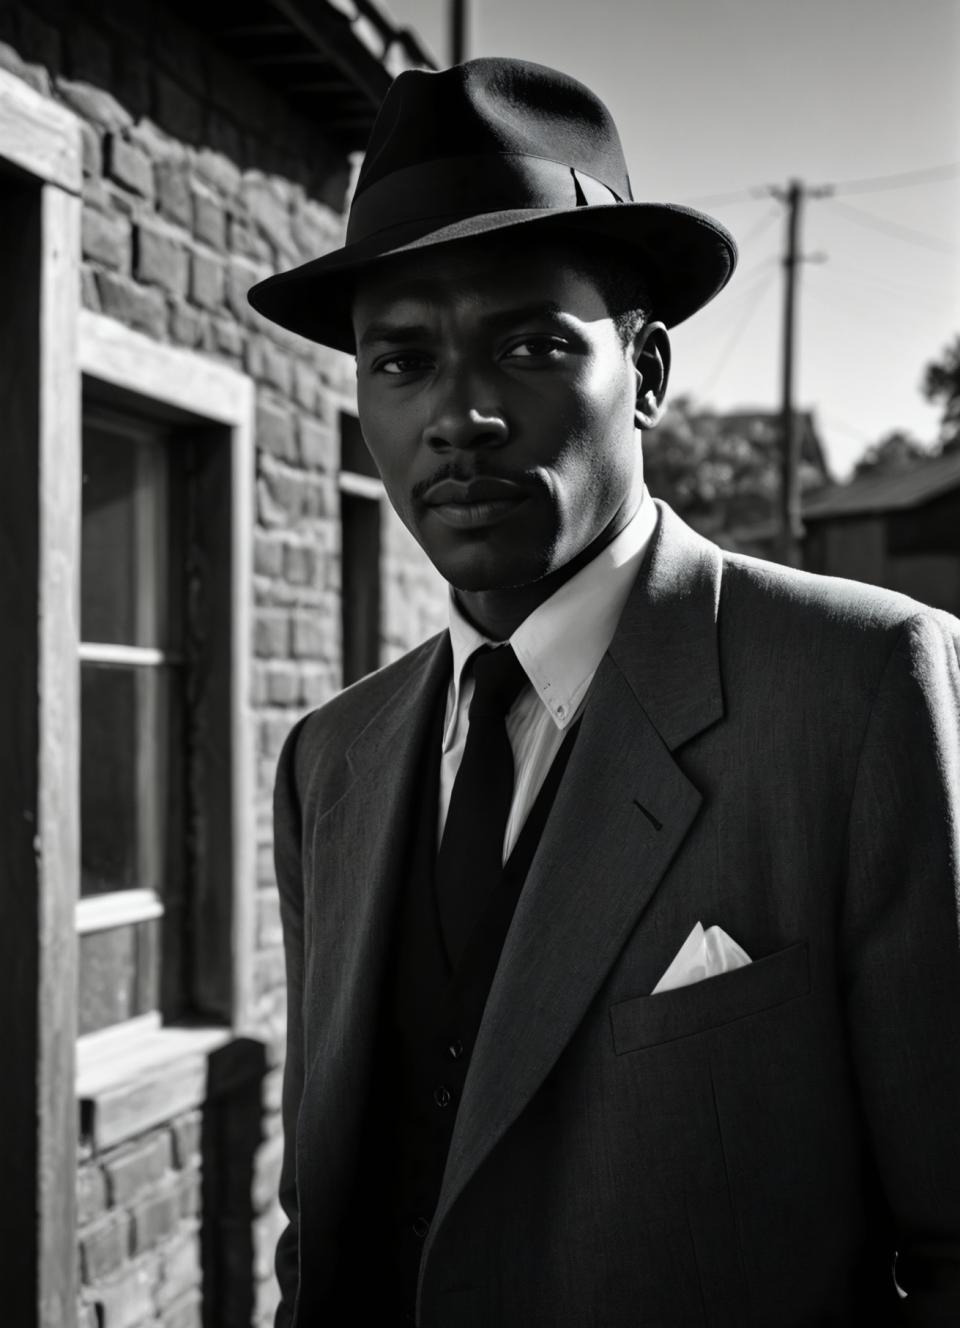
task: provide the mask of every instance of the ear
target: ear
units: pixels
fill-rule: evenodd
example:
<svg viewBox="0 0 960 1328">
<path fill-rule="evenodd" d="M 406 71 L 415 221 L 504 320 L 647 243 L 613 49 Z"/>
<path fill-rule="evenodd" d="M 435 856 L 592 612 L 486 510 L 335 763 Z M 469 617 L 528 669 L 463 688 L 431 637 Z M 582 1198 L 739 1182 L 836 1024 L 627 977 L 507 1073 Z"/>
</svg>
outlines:
<svg viewBox="0 0 960 1328">
<path fill-rule="evenodd" d="M 663 413 L 671 360 L 671 349 L 667 330 L 662 322 L 654 321 L 642 325 L 634 339 L 631 352 L 636 374 L 636 396 L 635 423 L 637 427 L 647 429 L 654 427 L 659 421 Z"/>
</svg>

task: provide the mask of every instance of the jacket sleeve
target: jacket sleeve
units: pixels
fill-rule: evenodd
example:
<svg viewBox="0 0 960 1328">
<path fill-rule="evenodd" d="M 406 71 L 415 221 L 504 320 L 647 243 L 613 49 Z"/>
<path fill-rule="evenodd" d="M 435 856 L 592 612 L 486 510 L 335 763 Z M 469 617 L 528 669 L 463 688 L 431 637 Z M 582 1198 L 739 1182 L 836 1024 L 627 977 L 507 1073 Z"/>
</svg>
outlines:
<svg viewBox="0 0 960 1328">
<path fill-rule="evenodd" d="M 960 1324 L 960 929 L 958 923 L 960 880 L 960 622 L 931 610 L 907 621 L 888 660 L 862 743 L 848 833 L 849 855 L 843 913 L 846 1012 L 865 1121 L 888 1212 L 897 1283 L 901 1291 L 900 1322 L 913 1328 Z"/>
<path fill-rule="evenodd" d="M 297 747 L 305 719 L 293 728 L 286 740 L 279 760 L 274 793 L 274 854 L 284 942 L 287 994 L 286 1053 L 283 1082 L 282 1107 L 284 1146 L 279 1189 L 280 1202 L 288 1221 L 278 1240 L 275 1264 L 281 1295 L 274 1328 L 291 1328 L 299 1281 L 299 1211 L 295 1158 L 296 1130 L 304 1077 L 302 1006 L 304 962 L 303 941 L 303 890 L 301 861 L 302 815 L 295 770 Z"/>
</svg>

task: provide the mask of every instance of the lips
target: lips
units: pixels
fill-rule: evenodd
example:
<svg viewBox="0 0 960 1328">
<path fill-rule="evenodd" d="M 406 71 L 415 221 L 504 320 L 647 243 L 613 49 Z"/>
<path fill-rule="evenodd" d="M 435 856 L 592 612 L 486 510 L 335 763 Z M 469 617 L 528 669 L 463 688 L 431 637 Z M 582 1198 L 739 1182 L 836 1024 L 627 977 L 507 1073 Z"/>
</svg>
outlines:
<svg viewBox="0 0 960 1328">
<path fill-rule="evenodd" d="M 444 479 L 430 486 L 424 494 L 424 501 L 436 518 L 445 525 L 456 530 L 475 530 L 496 524 L 509 517 L 524 503 L 528 496 L 524 488 L 512 480 L 494 476 L 478 476 L 468 480 Z"/>
<path fill-rule="evenodd" d="M 424 495 L 424 501 L 431 506 L 463 505 L 468 506 L 506 500 L 520 501 L 527 495 L 517 482 L 494 476 L 481 476 L 465 481 L 447 479 L 439 481 L 430 487 Z"/>
</svg>

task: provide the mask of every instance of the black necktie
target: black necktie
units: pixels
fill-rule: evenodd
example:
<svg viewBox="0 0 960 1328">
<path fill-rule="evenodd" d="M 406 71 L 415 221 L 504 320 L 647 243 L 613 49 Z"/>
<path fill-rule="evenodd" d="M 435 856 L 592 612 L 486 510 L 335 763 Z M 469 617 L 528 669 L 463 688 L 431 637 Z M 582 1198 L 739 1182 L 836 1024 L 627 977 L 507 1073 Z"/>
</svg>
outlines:
<svg viewBox="0 0 960 1328">
<path fill-rule="evenodd" d="M 504 836 L 514 790 L 514 761 L 505 723 L 506 715 L 527 679 L 511 645 L 494 648 L 482 647 L 473 657 L 475 688 L 469 711 L 469 726 L 461 763 L 453 786 L 436 867 L 436 890 L 442 931 L 451 963 L 456 967 L 472 932 L 502 874 Z"/>
</svg>

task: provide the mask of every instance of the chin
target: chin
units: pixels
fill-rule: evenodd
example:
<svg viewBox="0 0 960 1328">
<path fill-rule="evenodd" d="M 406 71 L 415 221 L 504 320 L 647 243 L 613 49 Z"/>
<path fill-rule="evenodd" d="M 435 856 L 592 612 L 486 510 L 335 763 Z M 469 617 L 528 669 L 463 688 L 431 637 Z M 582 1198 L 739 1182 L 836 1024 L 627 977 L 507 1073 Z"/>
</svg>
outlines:
<svg viewBox="0 0 960 1328">
<path fill-rule="evenodd" d="M 541 580 L 550 570 L 549 566 L 542 566 L 528 562 L 520 563 L 515 559 L 510 561 L 474 555 L 462 558 L 444 557 L 431 560 L 435 568 L 448 584 L 457 590 L 469 593 L 479 593 L 505 591 L 522 588 Z"/>
</svg>

